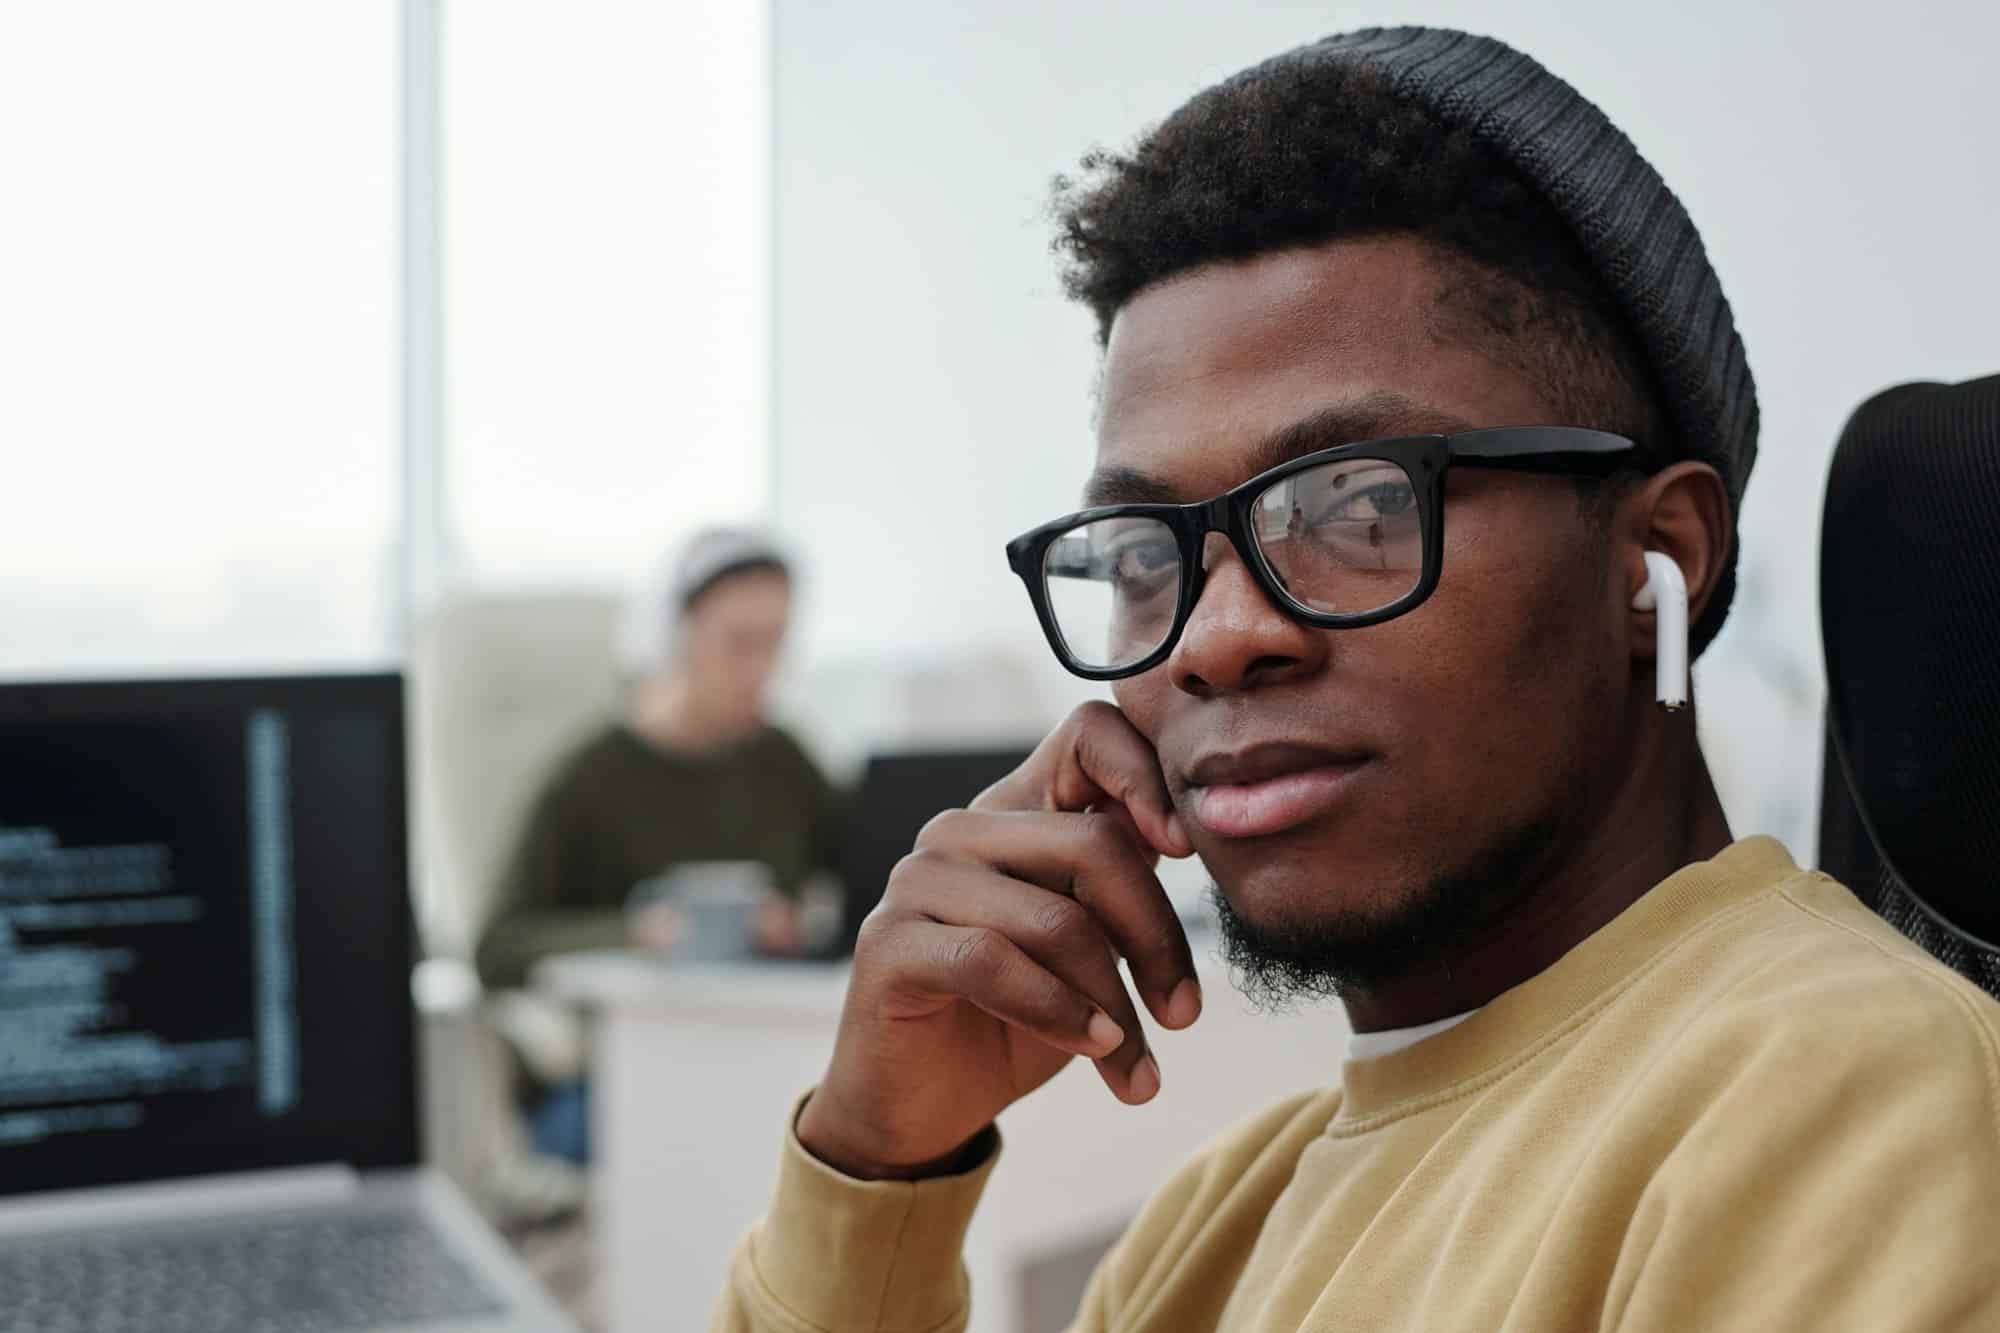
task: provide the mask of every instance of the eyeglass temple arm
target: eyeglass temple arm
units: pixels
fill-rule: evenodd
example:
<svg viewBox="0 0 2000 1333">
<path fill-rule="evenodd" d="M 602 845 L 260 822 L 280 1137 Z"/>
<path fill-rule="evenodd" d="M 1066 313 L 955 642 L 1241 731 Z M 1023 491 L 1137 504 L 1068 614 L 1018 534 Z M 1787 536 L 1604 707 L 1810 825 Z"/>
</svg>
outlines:
<svg viewBox="0 0 2000 1333">
<path fill-rule="evenodd" d="M 1517 426 L 1488 428 L 1458 433 L 1449 437 L 1449 447 L 1454 459 L 1469 461 L 1497 461 L 1549 455 L 1604 456 L 1630 452 L 1637 448 L 1633 441 L 1615 433 L 1576 427 Z"/>
<path fill-rule="evenodd" d="M 1458 466 L 1603 477 L 1632 465 L 1637 445 L 1623 436 L 1581 428 L 1507 427 L 1469 432 L 1448 437 L 1452 462 Z"/>
<path fill-rule="evenodd" d="M 1491 468 L 1531 468 L 1540 472 L 1601 472 L 1614 468 L 1639 448 L 1637 443 L 1609 430 L 1589 430 L 1583 426 L 1491 426 L 1485 430 L 1466 430 L 1449 438 L 1453 462 Z"/>
</svg>

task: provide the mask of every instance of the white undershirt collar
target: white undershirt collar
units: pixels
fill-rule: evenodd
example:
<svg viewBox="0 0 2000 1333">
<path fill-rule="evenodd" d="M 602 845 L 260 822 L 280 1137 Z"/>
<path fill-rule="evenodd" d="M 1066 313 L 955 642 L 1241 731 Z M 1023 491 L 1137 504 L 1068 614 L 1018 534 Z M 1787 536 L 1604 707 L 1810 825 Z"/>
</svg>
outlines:
<svg viewBox="0 0 2000 1333">
<path fill-rule="evenodd" d="M 1353 1034 L 1350 1039 L 1345 1058 L 1355 1062 L 1376 1059 L 1407 1048 L 1458 1025 L 1479 1011 L 1475 1009 L 1428 1023 L 1409 1027 Z"/>
</svg>

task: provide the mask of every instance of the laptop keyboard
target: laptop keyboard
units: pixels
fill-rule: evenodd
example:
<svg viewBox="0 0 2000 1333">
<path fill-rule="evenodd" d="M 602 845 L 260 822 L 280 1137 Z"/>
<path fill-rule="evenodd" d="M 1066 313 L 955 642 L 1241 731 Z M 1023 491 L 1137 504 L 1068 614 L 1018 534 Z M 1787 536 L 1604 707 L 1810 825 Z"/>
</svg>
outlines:
<svg viewBox="0 0 2000 1333">
<path fill-rule="evenodd" d="M 417 1213 L 346 1211 L 82 1232 L 20 1240 L 0 1239 L 0 1328 L 9 1333 L 343 1333 L 379 1327 L 503 1314 L 504 1308 Z"/>
</svg>

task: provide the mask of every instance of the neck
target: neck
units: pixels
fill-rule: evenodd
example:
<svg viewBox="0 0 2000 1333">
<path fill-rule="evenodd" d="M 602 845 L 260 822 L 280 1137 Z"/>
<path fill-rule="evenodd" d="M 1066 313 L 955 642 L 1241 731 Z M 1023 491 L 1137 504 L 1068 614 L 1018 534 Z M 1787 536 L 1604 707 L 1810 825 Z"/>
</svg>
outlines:
<svg viewBox="0 0 2000 1333">
<path fill-rule="evenodd" d="M 667 750 L 696 752 L 718 748 L 742 738 L 748 731 L 733 722 L 724 723 L 702 706 L 699 694 L 684 672 L 678 671 L 648 680 L 638 688 L 633 697 L 629 722 L 633 730 L 648 742 Z"/>
<path fill-rule="evenodd" d="M 1733 838 L 1697 741 L 1691 708 L 1649 724 L 1627 771 L 1635 776 L 1593 812 L 1582 835 L 1562 838 L 1551 863 L 1538 864 L 1504 911 L 1478 926 L 1445 953 L 1381 984 L 1355 988 L 1342 996 L 1353 1030 L 1361 1032 L 1416 1026 L 1475 1009 L 1546 969 L 1681 867 L 1717 855 Z"/>
</svg>

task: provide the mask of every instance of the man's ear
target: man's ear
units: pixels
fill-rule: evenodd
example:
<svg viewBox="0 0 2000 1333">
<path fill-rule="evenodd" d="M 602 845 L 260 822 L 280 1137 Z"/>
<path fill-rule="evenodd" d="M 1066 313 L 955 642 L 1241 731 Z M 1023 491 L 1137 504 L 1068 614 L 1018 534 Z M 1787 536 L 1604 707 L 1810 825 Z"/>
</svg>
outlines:
<svg viewBox="0 0 2000 1333">
<path fill-rule="evenodd" d="M 1644 553 L 1651 549 L 1669 555 L 1679 567 L 1687 585 L 1690 626 L 1699 623 L 1720 582 L 1735 536 L 1726 488 L 1716 469 L 1705 463 L 1685 461 L 1670 466 L 1649 477 L 1625 497 L 1618 510 L 1619 561 L 1627 576 L 1627 596 L 1636 594 L 1647 580 Z M 1633 626 L 1642 639 L 1638 646 L 1651 655 L 1654 618 L 1651 612 L 1634 612 Z"/>
</svg>

